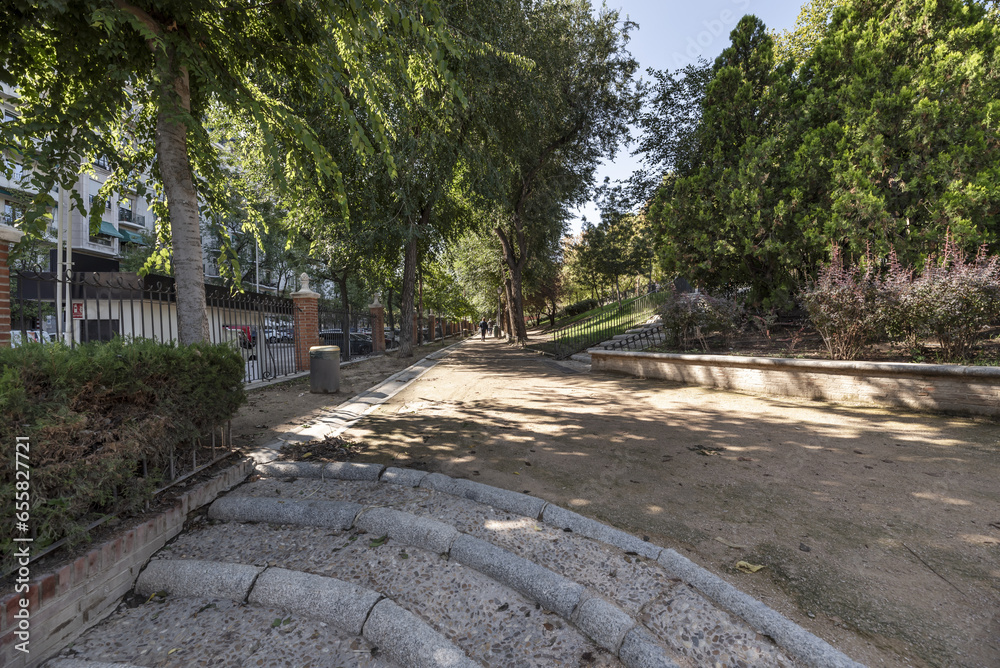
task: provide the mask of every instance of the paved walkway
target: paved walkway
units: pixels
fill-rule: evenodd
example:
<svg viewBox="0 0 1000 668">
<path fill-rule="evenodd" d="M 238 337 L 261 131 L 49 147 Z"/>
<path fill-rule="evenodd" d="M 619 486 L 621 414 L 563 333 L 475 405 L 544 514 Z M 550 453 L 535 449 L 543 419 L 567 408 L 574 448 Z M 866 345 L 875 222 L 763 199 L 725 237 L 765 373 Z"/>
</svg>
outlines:
<svg viewBox="0 0 1000 668">
<path fill-rule="evenodd" d="M 567 510 L 583 498 L 560 498 L 541 453 L 562 430 L 579 440 L 557 390 L 582 400 L 572 404 L 582 417 L 609 400 L 577 366 L 556 364 L 488 342 L 470 341 L 434 355 L 445 362 L 424 361 L 282 439 L 299 440 L 340 433 L 396 444 L 373 452 L 384 463 L 327 465 L 273 462 L 273 447 L 255 452 L 260 476 L 219 500 L 149 564 L 128 603 L 50 665 L 403 666 L 858 666 L 824 641 L 662 544 L 662 532 L 630 534 Z M 535 487 L 537 496 L 465 480 L 476 477 L 475 461 L 492 457 L 501 445 L 512 470 L 493 474 L 507 489 Z M 448 433 L 415 422 L 455 410 L 462 413 Z M 544 382 L 526 388 L 523 376 L 505 364 L 513 356 Z M 506 406 L 497 396 L 503 390 L 523 399 Z M 420 469 L 452 469 L 458 479 Z M 595 468 L 593 485 L 610 484 Z M 565 459 L 575 454 L 564 449 L 548 456 Z M 608 443 L 609 457 L 615 458 L 616 443 Z M 525 452 L 511 453 L 512 441 Z M 476 392 L 490 398 L 477 404 Z"/>
</svg>

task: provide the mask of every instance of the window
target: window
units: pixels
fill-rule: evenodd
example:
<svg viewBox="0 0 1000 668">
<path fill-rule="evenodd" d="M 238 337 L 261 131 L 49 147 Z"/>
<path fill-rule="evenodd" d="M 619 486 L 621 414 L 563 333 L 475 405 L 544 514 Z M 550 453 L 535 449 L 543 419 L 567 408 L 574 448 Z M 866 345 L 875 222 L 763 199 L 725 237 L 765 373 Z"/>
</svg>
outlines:
<svg viewBox="0 0 1000 668">
<path fill-rule="evenodd" d="M 4 206 L 3 213 L 2 222 L 8 225 L 12 225 L 24 216 L 25 210 L 23 206 L 10 202 L 6 202 Z"/>
<path fill-rule="evenodd" d="M 90 207 L 93 208 L 96 195 L 89 195 L 89 201 Z M 111 204 L 110 200 L 105 202 L 105 210 L 111 210 Z"/>
</svg>

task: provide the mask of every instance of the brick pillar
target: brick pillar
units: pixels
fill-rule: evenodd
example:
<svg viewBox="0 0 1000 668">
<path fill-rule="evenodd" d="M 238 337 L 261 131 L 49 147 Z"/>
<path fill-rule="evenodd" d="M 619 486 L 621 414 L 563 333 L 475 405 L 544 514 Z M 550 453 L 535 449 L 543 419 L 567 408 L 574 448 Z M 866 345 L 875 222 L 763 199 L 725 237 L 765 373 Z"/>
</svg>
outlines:
<svg viewBox="0 0 1000 668">
<path fill-rule="evenodd" d="M 308 275 L 304 273 L 300 275 L 301 289 L 292 294 L 294 317 L 294 331 L 296 371 L 308 371 L 310 367 L 309 348 L 320 345 L 319 333 L 318 306 L 319 294 L 310 290 Z"/>
<path fill-rule="evenodd" d="M 19 241 L 23 235 L 20 231 L 7 225 L 0 224 L 0 347 L 10 347 L 11 343 L 10 335 L 11 325 L 10 271 L 8 261 L 10 245 Z"/>
<path fill-rule="evenodd" d="M 436 323 L 434 313 L 429 311 L 428 316 L 428 330 L 429 342 L 433 343 L 436 339 Z"/>
<path fill-rule="evenodd" d="M 374 354 L 383 354 L 386 348 L 385 344 L 384 319 L 384 308 L 376 297 L 373 303 L 369 306 L 370 312 L 370 323 L 372 332 L 373 350 Z"/>
</svg>

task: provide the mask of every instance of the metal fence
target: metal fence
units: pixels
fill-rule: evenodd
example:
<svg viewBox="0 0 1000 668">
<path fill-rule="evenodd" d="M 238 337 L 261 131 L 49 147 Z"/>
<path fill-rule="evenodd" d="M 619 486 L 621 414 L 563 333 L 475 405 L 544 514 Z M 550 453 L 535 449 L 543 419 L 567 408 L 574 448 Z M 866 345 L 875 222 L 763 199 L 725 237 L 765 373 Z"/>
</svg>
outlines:
<svg viewBox="0 0 1000 668">
<path fill-rule="evenodd" d="M 173 278 L 113 272 L 69 272 L 65 273 L 16 271 L 11 273 L 11 313 L 12 345 L 19 345 L 22 341 L 61 342 L 71 346 L 94 341 L 108 341 L 115 337 L 143 338 L 174 343 L 177 339 L 176 289 Z M 294 343 L 294 303 L 289 299 L 255 293 L 233 294 L 223 286 L 206 285 L 206 301 L 211 343 L 229 343 L 241 352 L 245 365 L 244 382 L 269 379 L 296 373 Z"/>
<path fill-rule="evenodd" d="M 159 487 L 153 491 L 151 501 L 155 501 L 160 495 L 193 476 L 230 456 L 234 450 L 232 441 L 231 424 L 213 426 L 210 433 L 199 438 L 172 446 L 168 451 L 151 458 L 143 457 L 136 465 L 136 475 L 148 480 L 159 481 Z M 90 507 L 88 516 L 98 518 L 85 527 L 87 534 L 117 516 L 111 508 L 118 502 L 119 488 L 115 487 L 106 507 Z M 66 545 L 71 539 L 64 537 L 36 552 L 32 552 L 29 562 L 34 562 Z M 33 523 L 31 537 L 35 540 L 37 527 Z M 11 572 L 2 572 L 0 578 L 6 578 Z M 146 502 L 146 510 L 150 510 L 150 501 Z"/>
<path fill-rule="evenodd" d="M 374 345 L 370 314 L 345 310 L 330 300 L 321 299 L 318 306 L 319 336 L 321 345 L 334 345 L 340 347 L 342 362 L 371 355 L 374 351 Z"/>
<path fill-rule="evenodd" d="M 533 346 L 560 359 L 565 359 L 576 353 L 608 340 L 614 336 L 643 323 L 655 313 L 658 306 L 664 302 L 665 293 L 656 292 L 597 309 L 583 319 L 553 332 L 551 340 L 542 344 Z"/>
</svg>

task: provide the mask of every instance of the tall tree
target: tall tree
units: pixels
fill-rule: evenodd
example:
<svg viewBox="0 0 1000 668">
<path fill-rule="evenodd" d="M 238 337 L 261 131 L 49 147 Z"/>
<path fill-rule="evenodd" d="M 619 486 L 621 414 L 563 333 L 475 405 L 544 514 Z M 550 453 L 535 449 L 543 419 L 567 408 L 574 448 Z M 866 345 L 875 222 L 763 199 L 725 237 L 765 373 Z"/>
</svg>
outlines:
<svg viewBox="0 0 1000 668">
<path fill-rule="evenodd" d="M 512 290 L 511 306 L 515 341 L 523 344 L 527 339 L 523 313 L 523 272 L 538 239 L 559 239 L 563 230 L 559 227 L 546 234 L 544 228 L 553 229 L 552 203 L 566 207 L 582 201 L 593 180 L 593 172 L 601 157 L 613 157 L 638 107 L 632 77 L 637 65 L 626 49 L 631 23 L 620 21 L 619 13 L 603 8 L 595 14 L 587 0 L 536 0 L 530 3 L 522 26 L 511 26 L 512 32 L 519 30 L 522 47 L 518 52 L 532 59 L 536 66 L 521 80 L 504 88 L 502 95 L 507 112 L 505 124 L 498 129 L 509 163 L 509 188 L 504 202 L 505 220 L 494 228 L 500 240 Z"/>
<path fill-rule="evenodd" d="M 433 0 L 414 3 L 379 0 L 322 0 L 255 3 L 244 0 L 207 0 L 195 3 L 184 0 L 69 0 L 57 3 L 34 0 L 15 0 L 0 5 L 0 19 L 7 37 L 0 45 L 0 81 L 18 90 L 19 120 L 0 126 L 0 143 L 13 147 L 34 167 L 35 215 L 29 218 L 29 232 L 41 234 L 40 212 L 54 203 L 49 193 L 57 182 L 68 188 L 96 157 L 109 156 L 118 168 L 104 193 L 133 181 L 151 164 L 162 202 L 156 207 L 159 219 L 168 222 L 178 294 L 178 329 L 181 342 L 192 343 L 207 338 L 199 215 L 202 205 L 223 210 L 227 205 L 219 152 L 206 126 L 207 111 L 214 105 L 250 119 L 269 138 L 268 146 L 291 143 L 308 147 L 322 172 L 337 179 L 338 171 L 305 121 L 261 89 L 260 82 L 271 78 L 324 90 L 341 101 L 340 111 L 348 121 L 351 144 L 358 150 L 371 153 L 385 142 L 388 113 L 382 101 L 395 98 L 387 93 L 385 71 L 406 72 L 411 47 L 428 54 L 432 67 L 443 73 L 452 44 Z M 362 56 L 375 47 L 384 55 L 378 62 Z M 362 131 L 358 117 L 368 119 L 372 134 Z M 83 200 L 78 196 L 74 206 L 85 211 Z"/>
</svg>

